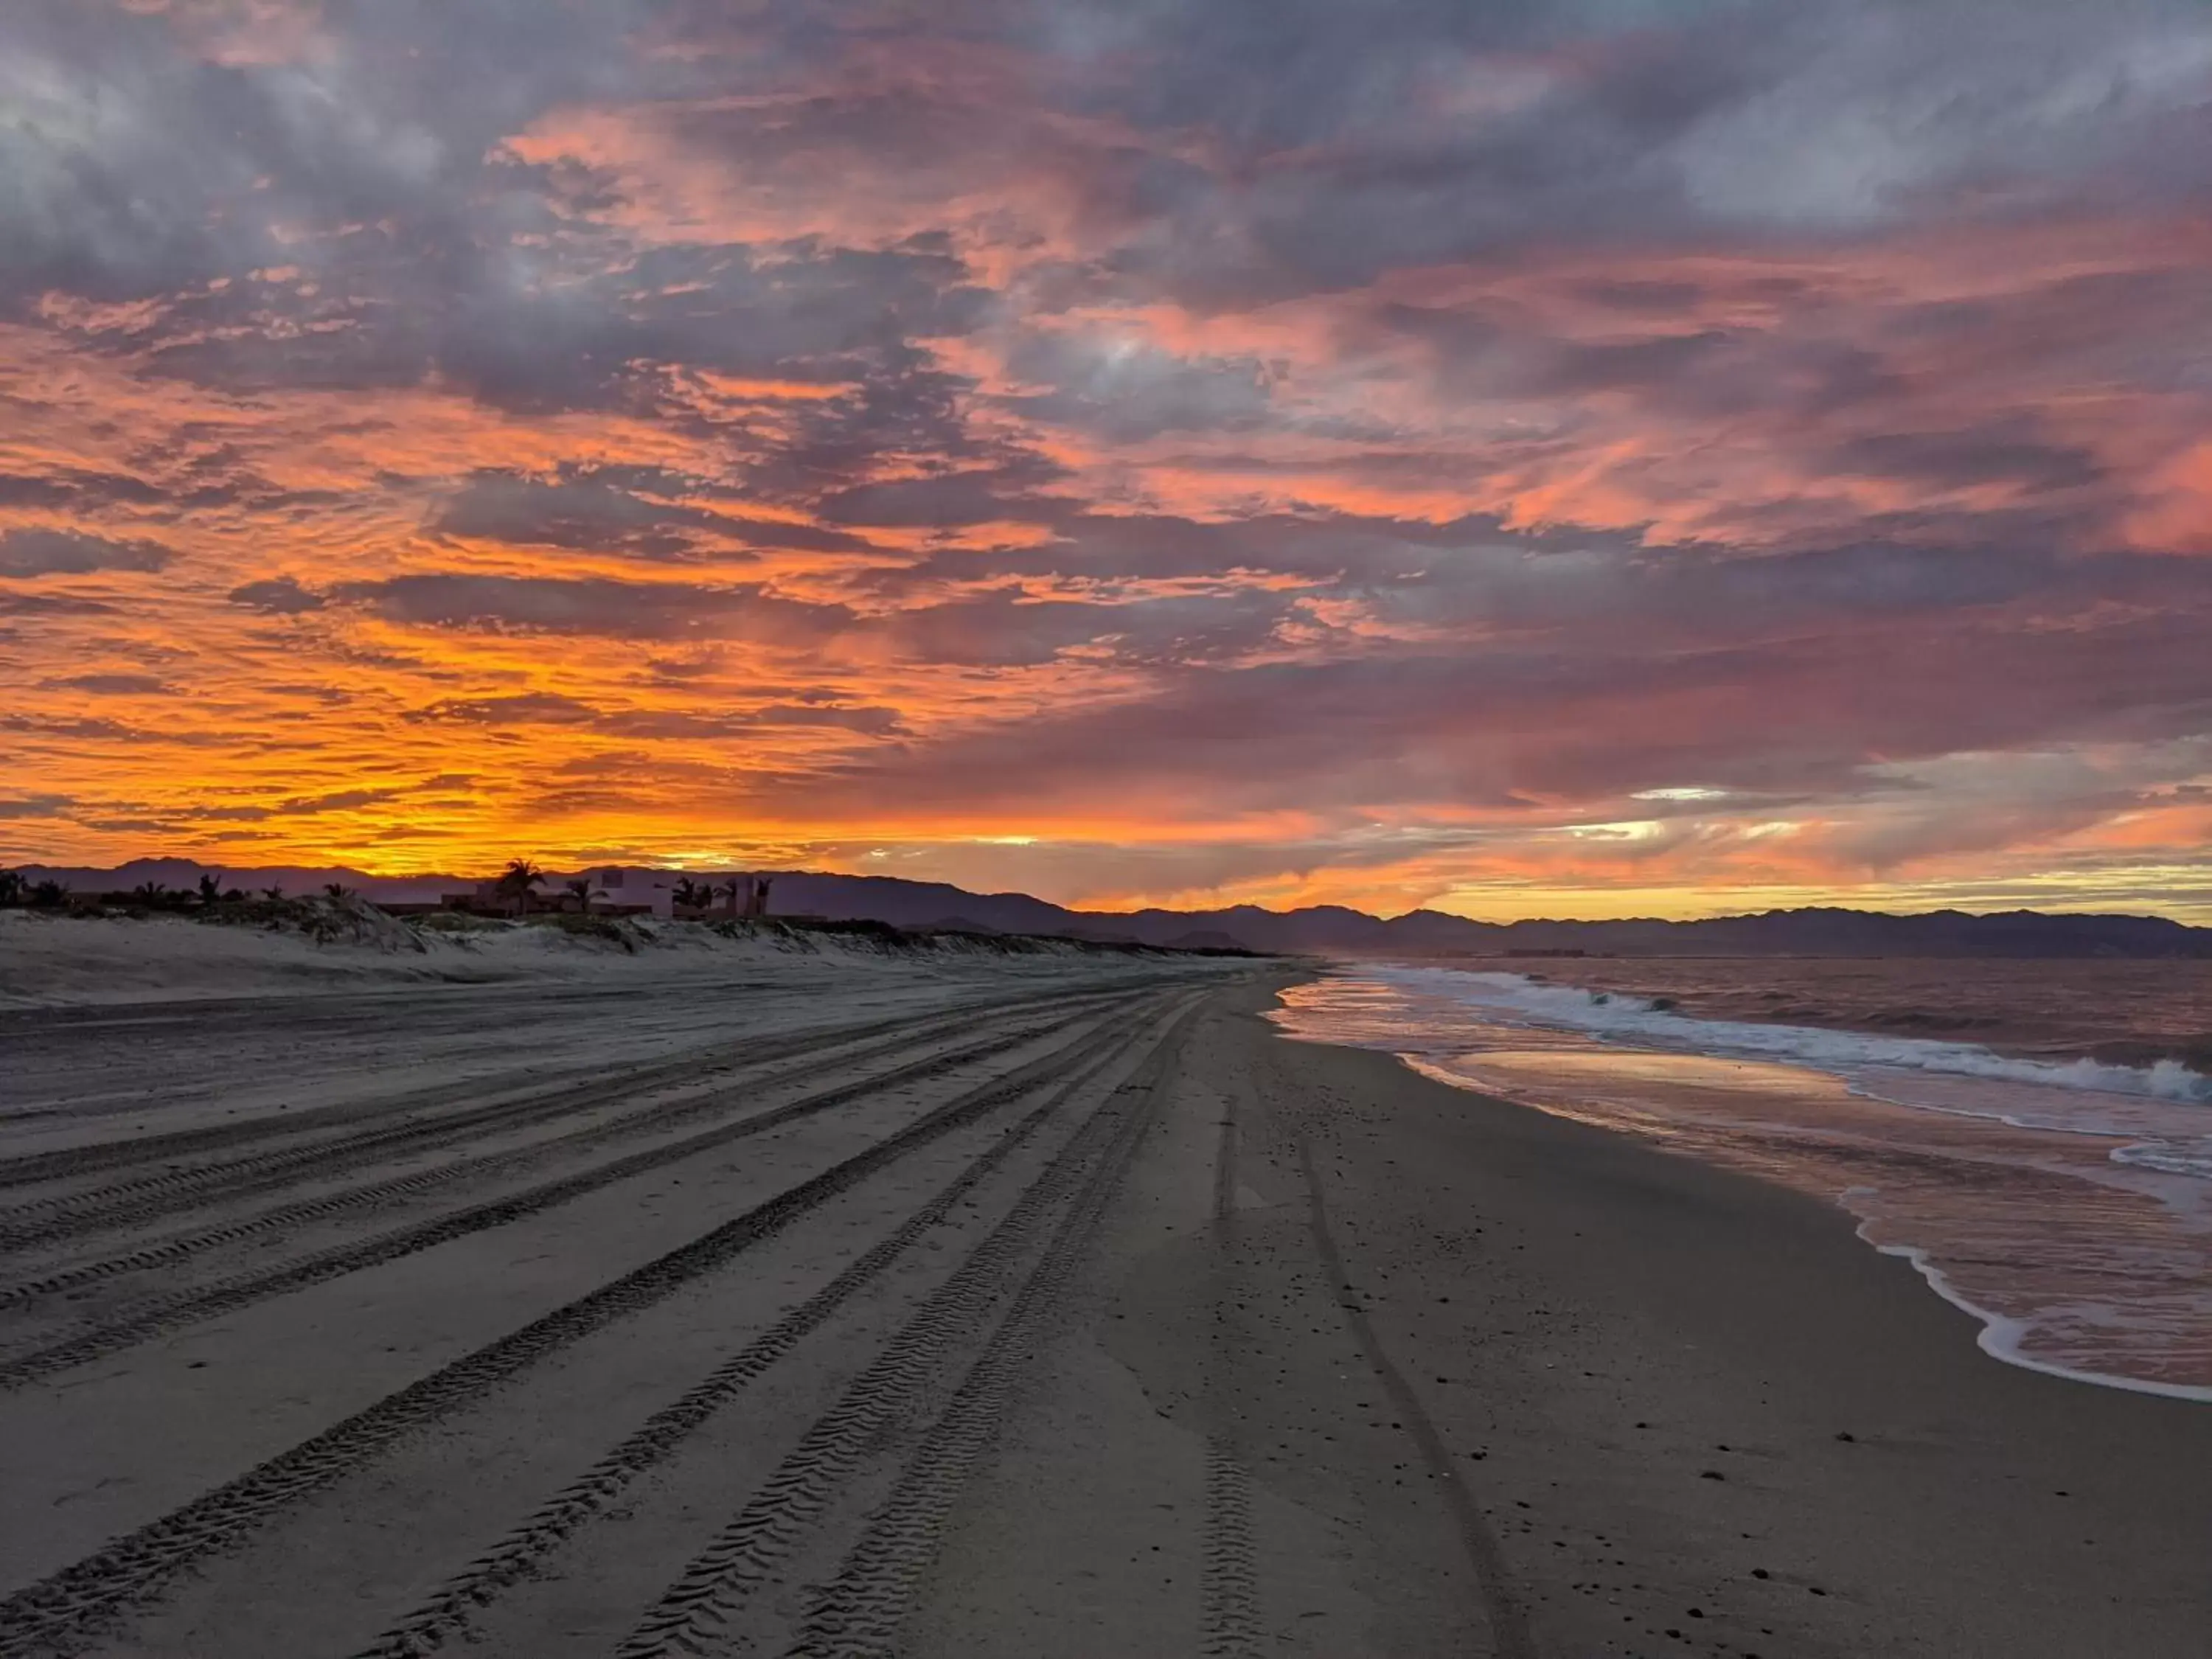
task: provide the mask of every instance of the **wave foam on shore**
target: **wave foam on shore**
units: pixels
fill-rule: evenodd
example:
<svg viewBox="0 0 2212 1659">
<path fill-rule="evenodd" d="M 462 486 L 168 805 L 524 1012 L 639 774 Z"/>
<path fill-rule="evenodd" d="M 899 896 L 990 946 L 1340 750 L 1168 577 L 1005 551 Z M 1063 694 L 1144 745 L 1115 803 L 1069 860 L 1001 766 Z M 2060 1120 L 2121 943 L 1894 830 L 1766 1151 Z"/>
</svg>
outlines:
<svg viewBox="0 0 2212 1659">
<path fill-rule="evenodd" d="M 2169 1058 L 2142 1067 L 2081 1060 L 2057 1063 L 2003 1054 L 1978 1044 L 1786 1024 L 1696 1018 L 1671 1012 L 1650 1000 L 1620 994 L 1550 986 L 1513 973 L 1411 968 L 1379 968 L 1371 971 L 1413 990 L 1478 1003 L 1498 1015 L 1650 1045 L 1705 1053 L 1724 1052 L 1804 1065 L 1836 1074 L 1865 1068 L 1944 1073 L 2098 1093 L 2132 1095 L 2167 1101 L 2212 1105 L 2212 1077 Z"/>
</svg>

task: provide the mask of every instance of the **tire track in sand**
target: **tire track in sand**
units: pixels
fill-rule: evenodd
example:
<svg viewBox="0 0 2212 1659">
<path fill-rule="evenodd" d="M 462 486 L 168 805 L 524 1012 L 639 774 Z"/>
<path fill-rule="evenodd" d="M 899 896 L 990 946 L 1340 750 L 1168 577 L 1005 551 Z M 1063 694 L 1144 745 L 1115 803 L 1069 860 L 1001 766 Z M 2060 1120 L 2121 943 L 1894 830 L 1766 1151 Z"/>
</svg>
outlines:
<svg viewBox="0 0 2212 1659">
<path fill-rule="evenodd" d="M 1237 1430 L 1233 1398 L 1234 1354 L 1241 1341 L 1231 1315 L 1237 1287 L 1237 1234 L 1241 1089 L 1234 1085 L 1224 1102 L 1216 1153 L 1211 1225 L 1215 1308 L 1207 1377 L 1211 1424 L 1206 1447 L 1206 1503 L 1200 1652 L 1210 1659 L 1255 1659 L 1260 1650 L 1260 1622 L 1248 1465 Z"/>
<path fill-rule="evenodd" d="M 639 1428 L 362 1649 L 351 1659 L 416 1659 L 456 1638 L 466 1641 L 469 1621 L 609 1506 L 635 1479 L 666 1460 L 689 1437 L 947 1217 L 957 1204 L 1118 1059 L 1121 1047 L 1103 1053 L 1013 1125 L 911 1216 L 745 1348 L 647 1419 Z"/>
<path fill-rule="evenodd" d="M 902 1084 L 914 1082 L 1018 1048 L 1085 1018 L 1077 1013 L 1035 1028 L 991 1038 L 812 1093 L 780 1107 L 491 1200 L 349 1243 L 331 1246 L 274 1267 L 242 1272 L 210 1285 L 191 1288 L 141 1304 L 112 1320 L 0 1362 L 1 1392 L 269 1299 L 373 1267 L 554 1208 L 622 1181 L 706 1153 Z"/>
<path fill-rule="evenodd" d="M 1390 1399 L 1454 1521 L 1463 1551 L 1474 1571 L 1489 1630 L 1493 1659 L 1535 1659 L 1536 1651 L 1518 1595 L 1504 1563 L 1502 1549 L 1419 1396 L 1388 1353 L 1355 1292 L 1329 1224 L 1325 1194 L 1309 1133 L 1301 1128 L 1292 1130 L 1308 1194 L 1310 1236 L 1336 1303 L 1368 1363 Z"/>
<path fill-rule="evenodd" d="M 500 1086 L 495 1074 L 402 1094 L 373 1097 L 322 1107 L 260 1115 L 246 1120 L 105 1140 L 23 1155 L 0 1162 L 0 1188 L 31 1186 L 225 1152 L 261 1141 L 307 1135 L 400 1114 L 438 1112 L 453 1103 Z M 538 1088 L 505 1107 L 574 1096 L 588 1100 L 611 1087 L 641 1086 L 659 1076 L 672 1079 L 744 1051 L 745 1045 L 718 1042 L 693 1048 L 672 1057 L 629 1068 L 613 1079 L 602 1076 Z M 71 1202 L 169 1190 L 206 1172 L 278 1167 L 277 1161 L 349 1144 L 351 1137 L 186 1170 L 162 1169 L 82 1194 L 33 1201 L 25 1208 L 49 1209 Z M 363 1135 L 387 1133 L 372 1127 Z M 833 1033 L 806 1033 L 819 1039 Z"/>
<path fill-rule="evenodd" d="M 845 1641 L 855 1632 L 896 1629 L 915 1577 L 934 1555 L 945 1514 L 979 1455 L 994 1438 L 1012 1387 L 1041 1339 L 1044 1324 L 1154 1114 L 1195 1009 L 1186 1008 L 1154 1046 L 1137 1075 L 1110 1096 L 1008 1215 L 805 1436 L 757 1493 L 680 1576 L 616 1651 L 616 1659 L 652 1659 L 726 1651 L 726 1626 L 824 1509 L 941 1355 L 987 1323 L 1005 1273 L 1050 1229 L 1004 1316 L 832 1584 L 819 1595 L 801 1627 L 796 1653 L 890 1652 L 886 1647 L 818 1644 Z"/>
<path fill-rule="evenodd" d="M 921 1040 L 925 1030 L 1097 999 L 1107 994 L 1088 989 L 987 1004 L 969 1004 L 893 1019 L 700 1047 L 668 1059 L 578 1082 L 557 1084 L 457 1112 L 440 1112 L 441 1106 L 484 1091 L 484 1079 L 407 1095 L 40 1154 L 0 1164 L 0 1187 L 39 1184 L 336 1127 L 362 1119 L 406 1115 L 404 1122 L 377 1122 L 357 1133 L 210 1164 L 161 1169 L 83 1192 L 16 1201 L 0 1232 L 0 1250 L 16 1252 L 98 1231 L 116 1231 L 193 1206 L 193 1200 L 228 1198 L 335 1173 L 367 1161 L 434 1147 L 476 1130 L 517 1128 L 700 1078 L 709 1069 L 735 1062 L 744 1073 L 843 1045 Z"/>
<path fill-rule="evenodd" d="M 0 1601 L 0 1659 L 73 1651 L 155 1596 L 171 1577 L 268 1522 L 301 1498 L 365 1467 L 402 1436 L 472 1403 L 555 1352 L 667 1297 L 906 1155 L 1026 1094 L 1123 1037 L 1137 1019 L 1130 1015 L 954 1098 L 894 1134 L 667 1253 L 462 1357 L 76 1563 Z"/>
<path fill-rule="evenodd" d="M 284 1205 L 179 1238 L 173 1238 L 0 1287 L 0 1310 L 137 1271 L 179 1265 L 202 1251 L 356 1211 L 382 1207 L 461 1181 L 497 1176 L 569 1152 L 732 1109 L 734 1091 L 772 1085 L 817 1064 L 845 1066 L 863 1064 L 881 1055 L 989 1025 L 994 1014 L 969 1011 L 957 1018 L 939 1016 L 866 1043 L 846 1041 L 844 1033 L 823 1033 L 830 1053 L 817 1056 L 794 1042 L 739 1070 L 737 1079 L 717 1085 L 708 1094 L 648 1105 L 568 1133 Z M 98 1231 L 154 1219 L 199 1206 L 157 1199 L 139 1208 L 97 1218 Z M 583 1099 L 533 1111 L 532 1118 L 585 1109 L 660 1086 L 663 1079 L 638 1085 L 615 1085 Z M 335 1172 L 328 1166 L 312 1169 L 310 1177 Z M 401 1151 L 425 1150 L 411 1140 Z M 273 1179 L 252 1182 L 254 1187 L 279 1184 Z M 225 1190 L 221 1198 L 239 1196 L 237 1190 Z"/>
</svg>

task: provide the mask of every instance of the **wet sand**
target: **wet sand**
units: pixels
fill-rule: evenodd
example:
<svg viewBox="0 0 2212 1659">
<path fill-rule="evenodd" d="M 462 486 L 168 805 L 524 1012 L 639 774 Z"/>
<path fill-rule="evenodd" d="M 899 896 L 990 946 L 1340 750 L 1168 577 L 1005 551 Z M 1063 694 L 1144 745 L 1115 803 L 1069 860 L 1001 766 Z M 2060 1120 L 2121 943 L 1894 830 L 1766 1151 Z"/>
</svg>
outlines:
<svg viewBox="0 0 2212 1659">
<path fill-rule="evenodd" d="M 1431 1082 L 1382 1054 L 1285 1042 L 1244 1013 L 1202 1026 L 1189 1051 L 1184 1086 L 1235 1120 L 1234 1200 L 1219 1224 L 1198 1225 L 1186 1190 L 1182 1239 L 1128 1250 L 1101 1325 L 1102 1342 L 1173 1422 L 1234 1449 L 1249 1480 L 1263 1650 L 1337 1655 L 1731 1653 L 1772 1656 L 2202 1656 L 2212 1623 L 2212 1408 L 2035 1375 L 1978 1352 L 1975 1322 L 1933 1297 L 1905 1262 L 1871 1252 L 1831 1206 L 1601 1130 Z M 1064 1625 L 1029 1651 L 1134 1652 Z"/>
</svg>

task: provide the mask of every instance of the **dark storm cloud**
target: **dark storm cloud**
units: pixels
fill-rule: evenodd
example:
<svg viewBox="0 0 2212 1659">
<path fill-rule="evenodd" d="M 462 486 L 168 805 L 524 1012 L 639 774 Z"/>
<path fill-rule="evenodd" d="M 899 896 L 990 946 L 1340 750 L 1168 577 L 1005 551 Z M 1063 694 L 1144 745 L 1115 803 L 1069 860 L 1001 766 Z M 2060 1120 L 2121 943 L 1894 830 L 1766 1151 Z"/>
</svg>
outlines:
<svg viewBox="0 0 2212 1659">
<path fill-rule="evenodd" d="M 161 570 L 173 556 L 158 543 L 140 539 L 115 539 L 87 532 L 37 528 L 15 528 L 0 533 L 0 576 L 22 579 L 61 574 L 82 574 L 106 571 L 154 572 Z"/>
</svg>

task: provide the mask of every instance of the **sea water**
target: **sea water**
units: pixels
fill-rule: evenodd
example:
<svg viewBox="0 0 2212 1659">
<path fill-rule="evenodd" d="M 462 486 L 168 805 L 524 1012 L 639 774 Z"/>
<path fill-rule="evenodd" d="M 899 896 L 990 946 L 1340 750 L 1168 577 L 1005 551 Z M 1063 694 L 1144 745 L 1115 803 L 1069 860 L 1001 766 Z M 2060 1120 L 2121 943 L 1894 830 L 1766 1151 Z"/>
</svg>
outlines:
<svg viewBox="0 0 2212 1659">
<path fill-rule="evenodd" d="M 1982 1347 L 1999 1359 L 2086 1381 L 2212 1401 L 2212 1078 L 2116 1016 L 2114 1041 L 1994 1045 L 1849 1027 L 1850 998 L 1819 997 L 1824 1024 L 1698 1016 L 1683 1006 L 1807 1006 L 1808 989 L 1846 977 L 1832 964 L 1740 964 L 1746 981 L 1765 983 L 1758 1006 L 1727 994 L 1661 996 L 1655 987 L 1727 984 L 1709 963 L 1671 972 L 1654 963 L 1610 975 L 1590 963 L 1516 973 L 1488 964 L 1353 963 L 1286 993 L 1275 1018 L 1292 1036 L 1389 1050 L 1432 1078 L 1620 1131 L 1820 1195 L 1850 1212 L 1869 1245 L 1910 1260 L 1933 1289 L 1982 1322 Z M 1985 1024 L 2014 1037 L 2026 1036 L 2013 983 L 2049 984 L 2066 964 L 1929 965 L 1856 964 L 1857 983 L 1948 975 L 1948 994 L 1916 993 L 1923 1024 Z M 2075 996 L 2069 1016 L 2086 1030 L 2095 1023 Z M 1607 988 L 1607 978 L 1639 983 L 1651 995 Z"/>
</svg>

